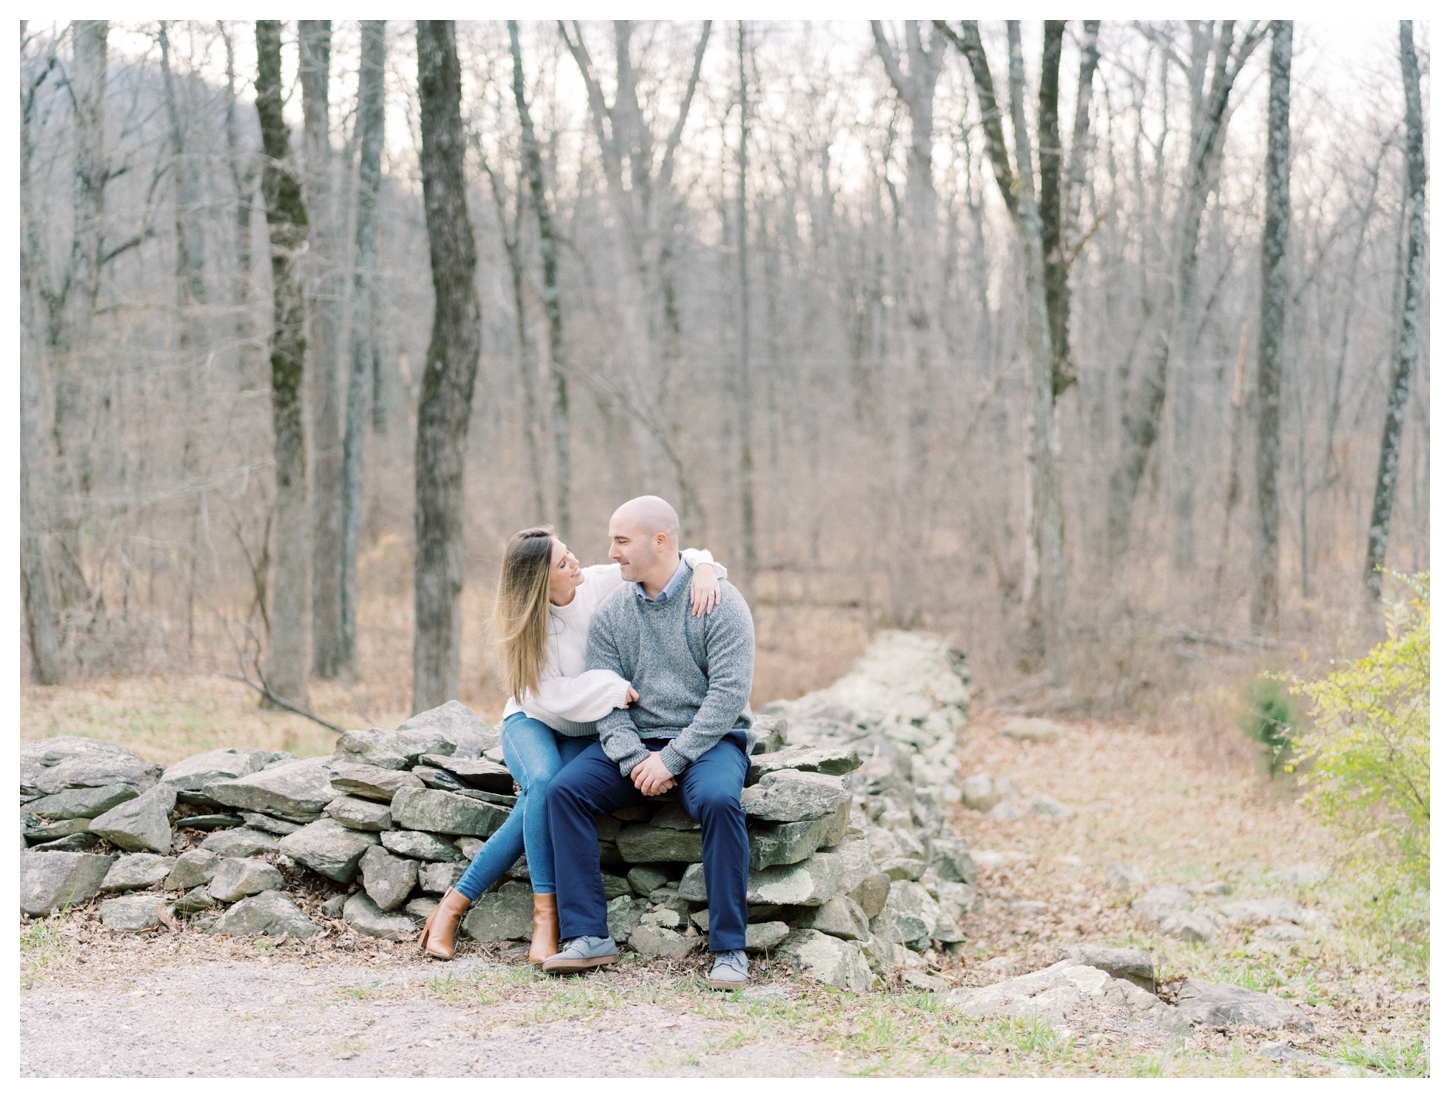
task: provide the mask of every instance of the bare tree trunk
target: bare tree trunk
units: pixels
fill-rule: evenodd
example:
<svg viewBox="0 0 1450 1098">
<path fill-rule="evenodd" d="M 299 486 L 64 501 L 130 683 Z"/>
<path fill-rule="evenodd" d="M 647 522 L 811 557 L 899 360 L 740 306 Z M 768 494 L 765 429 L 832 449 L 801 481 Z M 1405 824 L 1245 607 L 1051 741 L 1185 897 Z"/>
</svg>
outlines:
<svg viewBox="0 0 1450 1098">
<path fill-rule="evenodd" d="M 417 424 L 415 456 L 416 502 L 415 624 L 413 710 L 429 709 L 457 696 L 460 675 L 461 601 L 464 567 L 462 512 L 464 460 L 475 379 L 481 348 L 481 310 L 475 286 L 476 250 L 466 206 L 460 75 L 453 21 L 420 21 L 416 24 L 421 144 L 420 163 L 435 301 L 432 335 L 425 362 Z"/>
<path fill-rule="evenodd" d="M 747 222 L 747 187 L 749 124 L 748 83 L 746 73 L 746 23 L 739 20 L 737 51 L 739 88 L 740 136 L 738 156 L 739 180 L 736 209 L 737 249 L 740 286 L 740 337 L 738 379 L 738 453 L 743 575 L 742 589 L 749 595 L 758 566 L 752 438 L 753 434 L 750 356 L 750 320 L 751 312 Z"/>
<path fill-rule="evenodd" d="M 306 308 L 301 267 L 308 236 L 308 219 L 283 113 L 281 74 L 281 23 L 276 21 L 256 22 L 258 69 L 256 100 L 266 158 L 262 186 L 269 229 L 273 294 L 273 327 L 269 343 L 276 474 L 275 568 L 266 673 L 268 687 L 280 697 L 306 708 L 308 693 L 312 516 L 308 501 L 304 397 L 306 340 Z"/>
<path fill-rule="evenodd" d="M 1094 140 L 1090 125 L 1090 113 L 1093 83 L 1099 56 L 1097 46 L 1100 24 L 1098 20 L 1084 20 L 1083 25 L 1083 38 L 1074 118 L 1073 141 L 1070 155 L 1063 225 L 1064 239 L 1075 234 L 1086 180 L 1088 156 Z"/>
<path fill-rule="evenodd" d="M 341 476 L 340 637 L 338 672 L 357 677 L 357 561 L 362 504 L 363 462 L 370 379 L 379 353 L 371 292 L 377 263 L 377 209 L 385 124 L 384 80 L 386 59 L 386 21 L 363 21 L 361 25 L 361 53 L 359 77 L 357 135 L 359 154 L 358 210 L 355 231 L 356 265 L 354 271 L 353 328 L 347 393 Z"/>
<path fill-rule="evenodd" d="M 1405 132 L 1407 199 L 1409 210 L 1408 244 L 1405 258 L 1402 315 L 1399 338 L 1394 360 L 1386 417 L 1381 442 L 1370 521 L 1364 580 L 1367 603 L 1377 607 L 1382 591 L 1382 570 L 1385 562 L 1400 456 L 1400 444 L 1410 384 L 1419 355 L 1426 244 L 1425 211 L 1426 170 L 1418 56 L 1415 49 L 1412 20 L 1400 21 L 1400 58 L 1406 99 Z"/>
<path fill-rule="evenodd" d="M 83 572 L 80 531 L 84 501 L 91 491 L 90 454 L 82 442 L 86 370 L 79 358 L 87 352 L 99 291 L 105 239 L 105 189 L 110 175 L 105 152 L 105 102 L 109 23 L 105 21 L 76 20 L 72 25 L 73 57 L 70 80 L 74 109 L 75 147 L 72 178 L 73 230 L 69 260 L 64 279 L 58 291 L 46 294 L 50 314 L 48 340 L 54 374 L 53 439 L 57 465 L 55 491 L 60 504 L 54 518 L 57 590 L 61 610 L 85 601 L 91 593 Z"/>
<path fill-rule="evenodd" d="M 338 217 L 333 209 L 329 105 L 331 25 L 328 20 L 298 20 L 299 76 L 303 94 L 303 175 L 306 204 L 311 213 L 311 237 L 306 268 L 310 330 L 310 392 L 312 419 L 312 498 L 313 522 L 312 601 L 312 670 L 318 677 L 336 679 L 342 662 L 341 586 L 341 416 L 338 368 L 340 311 L 343 296 L 335 244 Z"/>
<path fill-rule="evenodd" d="M 225 126 L 229 168 L 236 192 L 236 203 L 233 221 L 235 268 L 232 293 L 232 306 L 236 313 L 235 336 L 238 344 L 237 367 L 239 379 L 246 388 L 247 346 L 251 338 L 250 308 L 252 289 L 252 201 L 257 169 L 256 158 L 242 151 L 237 117 L 236 74 L 233 42 L 224 22 L 219 22 L 226 52 L 227 94 L 225 104 Z"/>
<path fill-rule="evenodd" d="M 523 159 L 538 223 L 543 274 L 543 297 L 549 332 L 550 371 L 554 387 L 551 414 L 555 454 L 555 509 L 556 527 L 561 538 L 568 539 L 571 527 L 571 461 L 568 383 L 563 344 L 562 315 L 557 272 L 558 251 L 551 210 L 543 173 L 542 157 L 526 98 L 517 22 L 510 19 L 508 23 L 513 63 L 513 90 L 521 126 Z"/>
<path fill-rule="evenodd" d="M 1273 21 L 1269 68 L 1268 147 L 1265 170 L 1266 190 L 1261 269 L 1261 304 L 1257 388 L 1256 502 L 1252 566 L 1253 588 L 1250 617 L 1253 628 L 1278 631 L 1280 412 L 1283 364 L 1283 333 L 1288 294 L 1288 235 L 1290 224 L 1290 79 L 1293 21 Z"/>
<path fill-rule="evenodd" d="M 1166 308 L 1167 316 L 1150 364 L 1131 393 L 1124 412 L 1119 456 L 1110 479 L 1107 522 L 1109 558 L 1116 561 L 1125 551 L 1133 505 L 1149 454 L 1158 437 L 1170 363 L 1180 359 L 1187 326 L 1184 315 L 1195 299 L 1199 230 L 1209 195 L 1216 183 L 1229 97 L 1238 74 L 1263 35 L 1252 28 L 1234 52 L 1234 21 L 1224 20 L 1221 28 L 1209 98 L 1196 120 L 1183 191 L 1176 216 L 1175 269 L 1173 296 Z"/>
<path fill-rule="evenodd" d="M 1059 130 L 1059 75 L 1065 20 L 1045 20 L 1038 106 L 1038 159 L 1041 181 L 1040 211 L 1042 228 L 1041 244 L 1045 263 L 1045 291 L 1053 364 L 1052 390 L 1056 399 L 1076 380 L 1068 348 L 1069 298 L 1067 258 L 1064 249 L 1060 184 L 1062 152 Z"/>
<path fill-rule="evenodd" d="M 1239 347 L 1234 370 L 1234 380 L 1231 398 L 1231 436 L 1227 488 L 1225 494 L 1224 517 L 1213 587 L 1213 606 L 1217 606 L 1220 599 L 1234 512 L 1241 492 L 1240 466 L 1242 450 L 1243 403 L 1247 361 L 1250 345 L 1252 326 L 1246 321 L 1242 327 Z"/>
</svg>

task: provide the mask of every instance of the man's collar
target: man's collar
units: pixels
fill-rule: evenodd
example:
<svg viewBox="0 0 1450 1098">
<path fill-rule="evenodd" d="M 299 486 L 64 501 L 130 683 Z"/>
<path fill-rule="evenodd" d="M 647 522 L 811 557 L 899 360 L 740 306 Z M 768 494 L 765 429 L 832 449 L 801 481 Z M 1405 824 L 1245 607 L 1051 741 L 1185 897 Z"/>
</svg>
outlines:
<svg viewBox="0 0 1450 1098">
<path fill-rule="evenodd" d="M 684 581 L 684 577 L 689 574 L 690 568 L 681 554 L 676 571 L 657 598 L 651 599 L 647 595 L 642 584 L 636 583 L 636 594 L 645 601 L 661 603 L 666 602 L 674 595 Z"/>
</svg>

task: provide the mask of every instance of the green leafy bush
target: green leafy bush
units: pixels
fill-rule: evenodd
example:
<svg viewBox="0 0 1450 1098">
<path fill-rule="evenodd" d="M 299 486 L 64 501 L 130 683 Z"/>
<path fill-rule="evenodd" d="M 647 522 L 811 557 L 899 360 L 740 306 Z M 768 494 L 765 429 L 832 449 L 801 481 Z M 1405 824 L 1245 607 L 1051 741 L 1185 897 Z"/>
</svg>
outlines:
<svg viewBox="0 0 1450 1098">
<path fill-rule="evenodd" d="M 1388 639 L 1359 660 L 1316 681 L 1291 680 L 1291 692 L 1312 699 L 1313 728 L 1300 737 L 1290 768 L 1302 770 L 1308 808 L 1326 822 L 1361 844 L 1361 862 L 1381 878 L 1405 876 L 1415 888 L 1427 886 L 1429 873 L 1430 641 L 1429 575 L 1424 572 L 1413 577 L 1395 576 L 1411 587 L 1411 599 L 1389 606 L 1387 618 Z"/>
<path fill-rule="evenodd" d="M 1244 698 L 1247 708 L 1238 719 L 1240 729 L 1263 748 L 1270 773 L 1274 774 L 1283 768 L 1293 749 L 1297 730 L 1297 715 L 1288 691 L 1278 678 L 1260 677 L 1250 681 L 1245 691 Z"/>
</svg>

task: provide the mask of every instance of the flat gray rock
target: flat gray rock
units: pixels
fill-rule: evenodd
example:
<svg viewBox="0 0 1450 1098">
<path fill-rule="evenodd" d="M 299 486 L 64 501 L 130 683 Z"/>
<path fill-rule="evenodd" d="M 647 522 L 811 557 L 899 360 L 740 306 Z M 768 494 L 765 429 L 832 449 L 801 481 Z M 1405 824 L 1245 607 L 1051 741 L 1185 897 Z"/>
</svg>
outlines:
<svg viewBox="0 0 1450 1098">
<path fill-rule="evenodd" d="M 1110 864 L 1104 872 L 1104 877 L 1110 885 L 1119 888 L 1126 888 L 1144 885 L 1148 879 L 1142 870 L 1137 867 L 1119 861 Z"/>
<path fill-rule="evenodd" d="M 932 844 L 930 868 L 941 880 L 974 885 L 977 878 L 977 868 L 970 852 L 968 841 L 959 837 L 938 837 Z"/>
<path fill-rule="evenodd" d="M 528 887 L 518 882 L 507 882 L 497 892 L 485 893 L 474 904 L 463 921 L 463 931 L 478 942 L 531 939 L 533 930 L 532 895 Z"/>
<path fill-rule="evenodd" d="M 1159 932 L 1190 942 L 1207 942 L 1217 937 L 1218 927 L 1210 915 L 1202 911 L 1189 911 L 1179 910 L 1170 912 L 1160 919 L 1157 928 Z"/>
<path fill-rule="evenodd" d="M 30 801 L 26 806 L 27 811 L 38 817 L 51 820 L 82 818 L 93 818 L 137 796 L 136 788 L 125 785 L 104 786 L 68 789 Z"/>
<path fill-rule="evenodd" d="M 74 835 L 90 832 L 91 820 L 82 817 L 59 820 L 51 824 L 45 824 L 26 829 L 23 834 L 27 843 L 47 843 Z"/>
<path fill-rule="evenodd" d="M 507 819 L 508 811 L 501 807 L 456 794 L 434 789 L 402 788 L 391 801 L 391 815 L 395 827 L 406 830 L 427 831 L 452 835 L 470 835 L 482 838 L 490 836 Z"/>
<path fill-rule="evenodd" d="M 349 897 L 349 893 L 337 893 L 322 903 L 321 908 L 322 914 L 330 918 L 336 918 L 341 917 L 346 902 Z"/>
<path fill-rule="evenodd" d="M 221 857 L 214 852 L 198 848 L 188 851 L 176 858 L 174 867 L 162 884 L 167 890 L 190 889 L 205 885 L 213 879 L 221 863 Z"/>
<path fill-rule="evenodd" d="M 208 831 L 219 829 L 240 827 L 245 821 L 241 816 L 223 813 L 210 813 L 182 818 L 175 821 L 176 829 L 187 828 Z"/>
<path fill-rule="evenodd" d="M 329 757 L 286 760 L 270 765 L 259 771 L 239 778 L 208 783 L 202 791 L 220 803 L 242 809 L 274 815 L 300 822 L 314 819 L 336 795 L 330 784 L 331 773 Z"/>
<path fill-rule="evenodd" d="M 749 953 L 764 953 L 780 945 L 792 933 L 789 925 L 779 920 L 757 923 L 748 923 L 746 927 L 746 937 L 745 950 Z"/>
<path fill-rule="evenodd" d="M 661 806 L 648 821 L 651 827 L 682 831 L 696 831 L 701 829 L 701 825 L 687 813 L 683 806 L 678 801 L 670 801 Z"/>
<path fill-rule="evenodd" d="M 51 851 L 79 851 L 86 850 L 91 844 L 89 832 L 85 831 L 72 834 L 50 841 L 28 846 L 22 837 L 22 849 L 29 849 L 42 852 Z"/>
<path fill-rule="evenodd" d="M 621 827 L 614 841 L 622 858 L 629 863 L 679 862 L 698 862 L 702 856 L 702 832 L 655 827 L 651 824 L 631 823 Z"/>
<path fill-rule="evenodd" d="M 1050 817 L 1070 818 L 1075 815 L 1074 811 L 1056 799 L 1046 794 L 1038 793 L 1029 800 L 1026 809 L 1029 814 L 1043 815 Z"/>
<path fill-rule="evenodd" d="M 211 851 L 224 858 L 246 858 L 263 853 L 272 853 L 278 851 L 278 843 L 275 838 L 262 832 L 244 828 L 238 828 L 213 832 L 200 845 L 201 849 Z"/>
<path fill-rule="evenodd" d="M 818 853 L 795 865 L 773 867 L 748 873 L 747 902 L 753 904 L 819 906 L 836 894 L 842 874 L 841 859 L 834 854 Z M 703 864 L 696 863 L 689 866 L 680 883 L 678 891 L 679 898 L 691 902 L 707 901 Z"/>
<path fill-rule="evenodd" d="M 664 885 L 669 879 L 669 875 L 657 866 L 645 864 L 633 866 L 626 875 L 627 880 L 633 890 L 641 896 L 648 896 L 651 891 Z"/>
<path fill-rule="evenodd" d="M 1190 910 L 1193 906 L 1193 897 L 1183 888 L 1175 884 L 1161 884 L 1148 889 L 1143 895 L 1132 901 L 1130 909 L 1135 918 L 1144 923 L 1157 924 L 1167 915 L 1173 912 Z"/>
<path fill-rule="evenodd" d="M 457 862 L 462 856 L 458 847 L 438 836 L 422 831 L 390 831 L 383 831 L 380 836 L 383 847 L 397 855 L 421 861 L 440 862 Z"/>
<path fill-rule="evenodd" d="M 402 769 L 416 765 L 420 756 L 426 754 L 451 755 L 456 745 L 454 741 L 438 730 L 424 727 L 395 731 L 381 729 L 351 730 L 343 732 L 337 740 L 333 757 L 339 761 L 370 764 L 389 769 Z"/>
<path fill-rule="evenodd" d="M 650 906 L 650 902 L 647 897 L 634 897 L 620 896 L 607 902 L 607 919 L 610 935 L 618 942 L 627 941 Z"/>
<path fill-rule="evenodd" d="M 216 906 L 216 900 L 209 894 L 204 886 L 196 886 L 189 890 L 173 904 L 172 909 L 174 913 L 186 916 L 210 909 Z"/>
<path fill-rule="evenodd" d="M 158 785 L 134 799 L 123 803 L 92 820 L 90 830 L 121 849 L 134 852 L 147 851 L 163 854 L 170 853 L 172 838 L 169 815 L 175 805 L 177 792 L 169 786 Z"/>
<path fill-rule="evenodd" d="M 1017 822 L 1023 819 L 1025 814 L 1021 808 L 1014 804 L 1004 800 L 997 804 L 987 812 L 988 817 L 1003 822 Z"/>
<path fill-rule="evenodd" d="M 22 851 L 20 855 L 20 911 L 29 916 L 46 916 L 53 910 L 74 906 L 84 902 L 96 894 L 117 856 L 69 852 L 44 852 Z"/>
<path fill-rule="evenodd" d="M 420 757 L 419 761 L 422 765 L 446 771 L 464 785 L 499 794 L 512 795 L 514 791 L 514 779 L 507 767 L 482 758 L 466 758 L 430 753 Z"/>
<path fill-rule="evenodd" d="M 210 933 L 250 937 L 264 935 L 286 934 L 295 938 L 309 938 L 321 929 L 303 914 L 293 901 L 282 892 L 267 891 L 246 898 L 234 904 L 218 922 L 211 927 Z"/>
<path fill-rule="evenodd" d="M 629 938 L 629 945 L 644 957 L 662 957 L 668 959 L 679 959 L 699 951 L 705 943 L 704 936 L 682 934 L 676 930 L 642 923 L 633 930 Z"/>
<path fill-rule="evenodd" d="M 369 848 L 358 863 L 365 891 L 381 911 L 387 912 L 401 906 L 411 893 L 417 883 L 419 863 L 411 859 L 394 856 L 380 846 Z"/>
<path fill-rule="evenodd" d="M 174 869 L 178 859 L 150 853 L 138 853 L 120 856 L 110 868 L 100 887 L 100 892 L 116 892 L 149 888 L 164 881 Z"/>
<path fill-rule="evenodd" d="M 252 895 L 271 890 L 281 890 L 285 884 L 280 870 L 258 858 L 223 858 L 206 890 L 213 898 L 224 903 L 232 903 Z"/>
<path fill-rule="evenodd" d="M 241 817 L 242 823 L 254 830 L 274 835 L 283 836 L 291 834 L 300 829 L 304 824 L 285 820 L 258 812 L 242 812 Z"/>
<path fill-rule="evenodd" d="M 808 929 L 801 929 L 790 933 L 775 949 L 774 956 L 776 961 L 785 963 L 817 982 L 855 992 L 868 992 L 872 982 L 872 974 L 860 945 Z"/>
<path fill-rule="evenodd" d="M 1044 969 L 981 988 L 964 988 L 946 993 L 944 1003 L 951 1011 L 964 1017 L 1001 1016 L 1048 1021 L 1061 1031 L 1112 1025 L 1114 1016 L 1141 1021 L 1159 1029 L 1171 1026 L 1171 1015 L 1162 1002 L 1137 984 L 1113 977 L 1101 969 L 1064 960 Z"/>
<path fill-rule="evenodd" d="M 1292 923 L 1274 923 L 1261 927 L 1255 931 L 1254 937 L 1271 941 L 1298 941 L 1306 939 L 1309 935 L 1308 931 Z"/>
<path fill-rule="evenodd" d="M 321 819 L 280 840 L 278 847 L 279 851 L 318 873 L 340 883 L 347 883 L 351 881 L 359 861 L 365 852 L 379 842 L 377 834 L 344 827 L 332 819 Z"/>
<path fill-rule="evenodd" d="M 1280 998 L 1229 984 L 1213 984 L 1197 979 L 1186 979 L 1179 987 L 1178 1013 L 1191 1024 L 1214 1027 L 1255 1026 L 1267 1029 L 1290 1029 L 1305 1033 L 1313 1033 L 1313 1025 L 1299 1008 Z"/>
<path fill-rule="evenodd" d="M 1125 948 L 1112 948 L 1089 944 L 1069 946 L 1059 949 L 1059 959 L 1100 969 L 1116 979 L 1126 980 L 1153 994 L 1156 989 L 1154 969 L 1149 951 Z"/>
<path fill-rule="evenodd" d="M 434 731 L 456 744 L 451 755 L 461 758 L 476 758 L 486 749 L 497 746 L 499 742 L 499 731 L 492 728 L 470 708 L 455 699 L 429 710 L 417 714 L 398 726 L 398 732 Z"/>
<path fill-rule="evenodd" d="M 380 832 L 390 830 L 392 823 L 390 807 L 375 801 L 348 796 L 340 796 L 329 803 L 324 809 L 324 815 L 333 819 L 342 825 L 360 830 Z"/>
<path fill-rule="evenodd" d="M 833 813 L 808 821 L 755 824 L 750 827 L 750 866 L 754 869 L 763 869 L 777 865 L 788 865 L 804 860 L 821 847 L 834 845 L 842 839 L 849 825 L 850 802 L 842 799 Z"/>
<path fill-rule="evenodd" d="M 889 942 L 905 944 L 910 943 L 917 944 L 928 943 L 934 936 L 940 920 L 940 908 L 924 887 L 914 881 L 892 881 L 883 909 L 870 923 L 871 932 Z"/>
<path fill-rule="evenodd" d="M 422 864 L 418 871 L 418 885 L 421 890 L 428 893 L 441 894 L 445 893 L 461 879 L 467 867 L 463 862 L 431 862 Z"/>
<path fill-rule="evenodd" d="M 620 896 L 633 896 L 633 889 L 626 878 L 607 873 L 601 873 L 603 891 L 607 902 Z"/>
<path fill-rule="evenodd" d="M 829 852 L 833 853 L 840 859 L 842 874 L 839 886 L 841 892 L 849 893 L 855 890 L 876 868 L 872 859 L 869 845 L 863 838 L 855 838 L 837 844 L 829 848 Z"/>
<path fill-rule="evenodd" d="M 160 781 L 181 792 L 202 792 L 208 783 L 241 777 L 259 771 L 273 760 L 273 753 L 260 749 L 221 748 L 192 756 L 169 767 L 161 774 Z"/>
<path fill-rule="evenodd" d="M 102 924 L 110 930 L 125 932 L 137 932 L 160 924 L 161 920 L 157 908 L 164 908 L 163 898 L 155 894 L 137 894 L 103 901 L 99 906 Z"/>
<path fill-rule="evenodd" d="M 141 793 L 154 786 L 163 770 L 159 765 L 142 762 L 130 748 L 84 737 L 58 736 L 22 745 L 20 751 L 20 792 L 26 795 L 50 795 L 65 789 L 125 785 Z"/>
<path fill-rule="evenodd" d="M 757 784 L 767 774 L 782 770 L 790 770 L 840 776 L 860 768 L 862 760 L 854 748 L 825 745 L 787 747 L 781 750 L 757 754 L 751 758 L 746 781 L 747 785 Z"/>
<path fill-rule="evenodd" d="M 417 920 L 426 920 L 433 910 L 437 908 L 439 901 L 431 897 L 417 897 L 407 902 L 403 909 L 404 913 Z"/>
<path fill-rule="evenodd" d="M 787 769 L 766 772 L 757 785 L 747 787 L 742 793 L 740 803 L 747 815 L 757 819 L 786 822 L 817 819 L 835 812 L 839 804 L 849 796 L 838 776 Z"/>
<path fill-rule="evenodd" d="M 1003 793 L 998 790 L 992 776 L 984 772 L 971 777 L 962 783 L 961 792 L 961 801 L 964 806 L 975 811 L 988 812 L 1003 799 Z"/>
<path fill-rule="evenodd" d="M 337 792 L 376 801 L 390 802 L 400 788 L 423 788 L 424 784 L 421 778 L 407 771 L 389 769 L 362 763 L 333 762 L 331 784 Z"/>
<path fill-rule="evenodd" d="M 871 938 L 870 921 L 857 902 L 844 895 L 837 895 L 809 913 L 799 921 L 802 929 L 813 929 L 845 940 L 866 942 Z"/>
</svg>

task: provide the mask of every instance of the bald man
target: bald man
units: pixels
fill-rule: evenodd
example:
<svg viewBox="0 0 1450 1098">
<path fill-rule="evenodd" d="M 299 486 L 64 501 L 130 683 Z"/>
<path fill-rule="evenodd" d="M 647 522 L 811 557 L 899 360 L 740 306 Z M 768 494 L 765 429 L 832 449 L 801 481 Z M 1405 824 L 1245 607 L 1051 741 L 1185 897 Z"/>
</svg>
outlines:
<svg viewBox="0 0 1450 1098">
<path fill-rule="evenodd" d="M 619 563 L 626 583 L 601 605 L 590 627 L 587 667 L 612 670 L 632 684 L 640 700 L 596 722 L 600 737 L 557 774 L 548 788 L 547 805 L 555 853 L 561 951 L 544 962 L 546 972 L 569 972 L 611 963 L 618 951 L 608 928 L 595 818 L 676 788 L 681 806 L 702 826 L 704 876 L 709 900 L 709 947 L 715 954 L 709 986 L 726 990 L 744 986 L 749 974 L 744 950 L 749 849 L 745 818 L 739 802 L 754 737 L 748 703 L 753 673 L 754 635 L 750 610 L 736 588 L 722 579 L 720 604 L 710 615 L 692 616 L 687 595 L 692 570 L 679 554 L 679 522 L 673 507 L 658 497 L 643 496 L 621 505 L 610 521 L 611 558 Z"/>
</svg>

